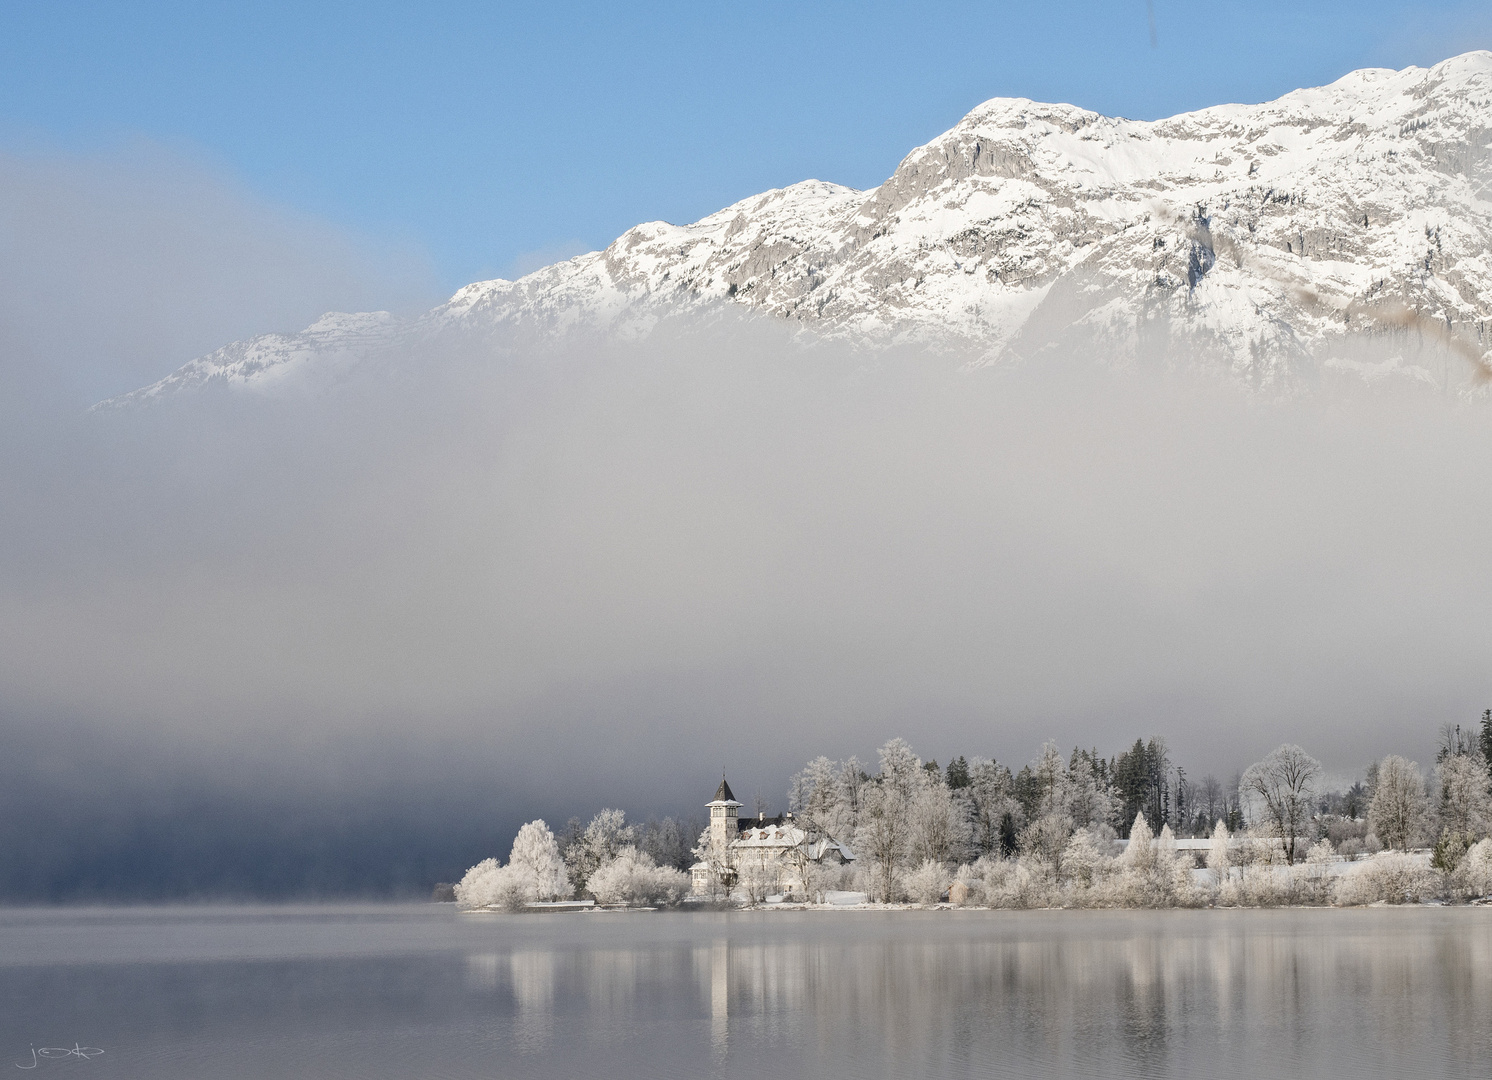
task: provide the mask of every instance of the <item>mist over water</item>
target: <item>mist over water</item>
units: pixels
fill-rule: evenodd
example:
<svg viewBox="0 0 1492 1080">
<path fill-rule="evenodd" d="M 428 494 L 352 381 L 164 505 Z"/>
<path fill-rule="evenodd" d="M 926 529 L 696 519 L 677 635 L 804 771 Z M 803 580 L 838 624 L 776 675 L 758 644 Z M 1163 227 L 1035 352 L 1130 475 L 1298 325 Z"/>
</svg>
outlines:
<svg viewBox="0 0 1492 1080">
<path fill-rule="evenodd" d="M 962 356 L 911 347 L 875 352 L 794 337 L 785 326 L 726 316 L 662 325 L 643 341 L 449 334 L 385 348 L 270 395 L 207 392 L 144 409 L 86 413 L 81 387 L 126 388 L 153 342 L 176 349 L 290 302 L 253 300 L 181 331 L 178 307 L 138 304 L 122 332 L 126 284 L 77 276 L 3 309 L 5 427 L 0 436 L 0 824 L 13 858 L 0 873 L 0 895 L 31 898 L 420 893 L 507 846 L 519 823 L 541 815 L 555 824 L 615 804 L 635 816 L 696 813 L 726 766 L 739 797 L 781 809 L 789 776 L 809 757 L 861 755 L 900 734 L 926 759 L 978 753 L 1020 766 L 1049 738 L 1110 752 L 1160 733 L 1190 774 L 1231 775 L 1288 739 L 1348 780 L 1386 751 L 1428 760 L 1440 722 L 1472 722 L 1489 702 L 1489 432 L 1486 405 L 1397 388 L 1265 397 L 1187 371 L 1183 351 L 1136 371 L 1052 358 L 1019 367 L 973 369 Z M 305 270 L 308 295 L 367 294 L 374 278 L 350 256 Z M 74 216 L 19 246 L 34 264 L 49 246 L 34 238 L 86 233 Z M 144 269 L 171 263 L 174 252 L 119 244 Z M 268 266 L 306 257 L 290 226 Z M 128 362 L 109 368 L 104 343 L 127 341 Z M 83 246 L 49 264 L 59 281 Z"/>
<path fill-rule="evenodd" d="M 1102 912 L 797 912 L 470 916 L 428 905 L 10 912 L 0 919 L 0 1051 L 25 1068 L 33 1047 L 86 1050 L 88 1071 L 114 1077 L 346 1076 L 685 1077 L 1295 1077 L 1305 1075 L 1457 1077 L 1479 1074 L 1490 1049 L 1485 1019 L 1491 998 L 1492 927 L 1485 909 Z M 48 1057 L 38 1067 L 84 1067 L 81 1060 Z"/>
</svg>

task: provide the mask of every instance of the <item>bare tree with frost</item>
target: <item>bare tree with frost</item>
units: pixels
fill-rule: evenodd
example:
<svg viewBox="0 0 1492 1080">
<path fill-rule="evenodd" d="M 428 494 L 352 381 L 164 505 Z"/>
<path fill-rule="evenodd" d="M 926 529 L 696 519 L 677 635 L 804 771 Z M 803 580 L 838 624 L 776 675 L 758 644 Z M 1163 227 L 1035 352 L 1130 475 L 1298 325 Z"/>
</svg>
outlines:
<svg viewBox="0 0 1492 1080">
<path fill-rule="evenodd" d="M 893 738 L 885 743 L 878 751 L 880 767 L 879 783 L 894 788 L 904 803 L 909 803 L 917 790 L 927 779 L 922 762 L 905 739 Z"/>
<path fill-rule="evenodd" d="M 1386 847 L 1403 850 L 1420 843 L 1423 837 L 1427 806 L 1423 777 L 1417 764 L 1397 755 L 1389 755 L 1378 763 L 1373 795 L 1369 810 L 1369 823 L 1373 832 Z"/>
<path fill-rule="evenodd" d="M 919 863 L 930 861 L 945 863 L 953 856 L 955 848 L 962 849 L 964 845 L 966 821 L 961 801 L 940 781 L 934 779 L 924 782 L 914 794 L 908 811 L 909 851 L 912 862 Z"/>
<path fill-rule="evenodd" d="M 896 895 L 897 871 L 906 850 L 906 831 L 904 823 L 908 804 L 899 787 L 883 779 L 865 786 L 855 848 L 858 857 L 867 861 L 874 893 L 882 900 L 890 900 Z"/>
<path fill-rule="evenodd" d="M 1492 798 L 1487 768 L 1478 749 L 1444 757 L 1437 766 L 1440 792 L 1438 812 L 1440 834 L 1467 838 L 1472 843 L 1492 832 Z"/>
<path fill-rule="evenodd" d="M 1287 864 L 1293 865 L 1305 851 L 1297 849 L 1311 820 L 1322 768 L 1319 762 L 1297 746 L 1286 743 L 1247 770 L 1241 780 L 1240 789 L 1255 802 L 1255 811 L 1271 834 L 1281 839 Z"/>
<path fill-rule="evenodd" d="M 595 816 L 577 841 L 567 848 L 564 855 L 574 889 L 579 892 L 587 888 L 590 876 L 599 866 L 615 857 L 621 849 L 634 843 L 636 831 L 626 823 L 624 812 L 618 809 L 604 809 Z"/>
</svg>

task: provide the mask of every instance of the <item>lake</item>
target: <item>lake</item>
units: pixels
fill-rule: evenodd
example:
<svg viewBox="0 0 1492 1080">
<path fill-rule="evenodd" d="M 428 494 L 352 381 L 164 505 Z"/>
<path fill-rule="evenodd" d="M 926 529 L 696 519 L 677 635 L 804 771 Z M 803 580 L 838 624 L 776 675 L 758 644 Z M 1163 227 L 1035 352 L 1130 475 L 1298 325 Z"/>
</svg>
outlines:
<svg viewBox="0 0 1492 1080">
<path fill-rule="evenodd" d="M 787 1077 L 1485 1077 L 1492 1073 L 1492 910 L 1485 908 L 1118 912 L 858 911 L 460 915 L 447 905 L 0 910 L 0 1054 L 32 1075 L 76 1077 L 556 1078 Z"/>
</svg>

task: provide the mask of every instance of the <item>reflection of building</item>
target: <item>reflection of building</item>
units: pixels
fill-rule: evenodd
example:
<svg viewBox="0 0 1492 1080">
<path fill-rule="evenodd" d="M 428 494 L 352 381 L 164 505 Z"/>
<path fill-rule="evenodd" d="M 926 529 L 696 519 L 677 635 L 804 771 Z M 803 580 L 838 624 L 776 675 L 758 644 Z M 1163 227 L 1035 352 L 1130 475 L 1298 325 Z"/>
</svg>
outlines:
<svg viewBox="0 0 1492 1080">
<path fill-rule="evenodd" d="M 708 807 L 710 818 L 703 858 L 691 867 L 693 892 L 698 895 L 732 891 L 739 883 L 755 894 L 804 894 L 815 867 L 842 867 L 856 858 L 848 847 L 802 826 L 792 813 L 771 817 L 759 813 L 756 819 L 739 819 L 738 812 L 742 804 L 735 799 L 724 777 Z"/>
</svg>

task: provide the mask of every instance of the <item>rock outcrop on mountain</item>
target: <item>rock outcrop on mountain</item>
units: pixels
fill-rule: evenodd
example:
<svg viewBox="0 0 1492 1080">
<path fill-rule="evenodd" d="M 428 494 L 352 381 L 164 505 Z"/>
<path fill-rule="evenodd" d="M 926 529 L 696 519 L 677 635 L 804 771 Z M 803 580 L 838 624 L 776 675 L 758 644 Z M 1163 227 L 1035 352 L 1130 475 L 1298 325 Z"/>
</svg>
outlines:
<svg viewBox="0 0 1492 1080">
<path fill-rule="evenodd" d="M 1223 105 L 1152 122 L 1107 117 L 1075 107 L 1004 98 L 986 102 L 941 136 L 911 152 L 884 184 L 868 192 L 811 180 L 742 201 L 688 226 L 656 222 L 635 226 L 606 248 L 513 280 L 474 283 L 419 319 L 401 322 L 383 314 L 328 315 L 299 335 L 271 335 L 228 346 L 112 403 L 131 403 L 210 384 L 267 389 L 315 369 L 355 363 L 371 346 L 454 331 L 546 337 L 581 332 L 641 336 L 667 315 L 735 304 L 799 324 L 807 331 L 876 346 L 911 343 L 982 365 L 1076 356 L 1121 366 L 1154 362 L 1222 370 L 1252 386 L 1286 392 L 1337 374 L 1465 391 L 1485 381 L 1492 344 L 1492 53 L 1475 51 L 1425 69 L 1365 70 L 1260 105 Z"/>
</svg>

